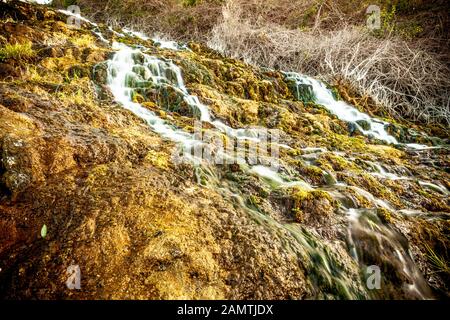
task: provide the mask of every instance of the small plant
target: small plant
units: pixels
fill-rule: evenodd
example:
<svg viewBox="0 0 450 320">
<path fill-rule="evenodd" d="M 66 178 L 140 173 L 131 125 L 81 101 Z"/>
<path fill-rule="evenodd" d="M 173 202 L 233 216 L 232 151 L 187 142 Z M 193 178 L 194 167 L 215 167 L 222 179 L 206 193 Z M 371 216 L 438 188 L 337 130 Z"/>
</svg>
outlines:
<svg viewBox="0 0 450 320">
<path fill-rule="evenodd" d="M 183 3 L 183 6 L 187 7 L 192 6 L 194 6 L 198 4 L 198 2 L 199 4 L 201 0 L 185 0 L 181 3 Z"/>
<path fill-rule="evenodd" d="M 42 238 L 45 238 L 47 234 L 47 226 L 44 224 L 41 229 L 41 233 L 40 233 Z"/>
<path fill-rule="evenodd" d="M 251 205 L 255 207 L 259 207 L 257 206 L 259 205 L 261 201 L 260 200 L 257 196 L 253 195 L 250 195 L 248 199 L 248 203 Z"/>
<path fill-rule="evenodd" d="M 382 29 L 385 33 L 392 33 L 395 29 L 395 24 L 396 8 L 395 4 L 388 9 L 384 9 L 381 11 Z"/>
<path fill-rule="evenodd" d="M 428 252 L 427 256 L 429 261 L 433 265 L 436 270 L 436 272 L 439 272 L 450 273 L 450 268 L 446 260 L 445 259 L 437 255 L 435 251 L 427 244 L 425 244 L 425 248 L 426 248 Z"/>
<path fill-rule="evenodd" d="M 95 39 L 92 36 L 88 35 L 81 35 L 83 36 L 72 39 L 72 42 L 75 46 L 80 47 L 90 47 L 95 43 Z"/>
<path fill-rule="evenodd" d="M 4 46 L 0 48 L 0 61 L 4 61 L 12 59 L 15 60 L 26 60 L 32 58 L 36 55 L 36 53 L 32 48 L 32 44 L 31 42 L 27 42 L 25 43 L 7 44 Z"/>
</svg>

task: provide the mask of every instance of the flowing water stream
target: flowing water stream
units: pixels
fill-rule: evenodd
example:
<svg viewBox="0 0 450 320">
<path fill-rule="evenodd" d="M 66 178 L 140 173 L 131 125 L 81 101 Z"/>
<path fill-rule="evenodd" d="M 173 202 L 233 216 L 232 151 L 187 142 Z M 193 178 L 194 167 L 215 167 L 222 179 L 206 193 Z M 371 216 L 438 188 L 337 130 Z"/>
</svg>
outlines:
<svg viewBox="0 0 450 320">
<path fill-rule="evenodd" d="M 108 62 L 108 85 L 116 101 L 146 122 L 153 131 L 187 149 L 198 147 L 203 148 L 207 146 L 193 134 L 186 132 L 167 122 L 148 109 L 133 100 L 134 91 L 148 85 L 159 87 L 169 86 L 180 95 L 200 121 L 208 123 L 225 135 L 231 138 L 258 141 L 257 129 L 233 128 L 214 118 L 207 106 L 201 102 L 197 96 L 191 95 L 184 84 L 181 69 L 169 60 L 145 54 L 145 48 L 132 48 L 123 44 L 113 43 L 114 55 Z M 208 174 L 213 186 L 226 197 L 247 211 L 258 224 L 262 225 L 280 241 L 289 253 L 307 264 L 311 278 L 311 285 L 318 290 L 323 287 L 332 288 L 340 298 L 370 298 L 373 294 L 359 286 L 346 274 L 342 265 L 312 233 L 298 224 L 283 223 L 247 205 L 241 192 L 215 174 L 214 165 L 192 156 L 194 162 L 204 166 L 202 170 Z M 431 291 L 410 254 L 407 241 L 394 229 L 382 223 L 376 214 L 376 209 L 359 209 L 347 203 L 342 203 L 341 210 L 347 218 L 348 249 L 363 273 L 367 264 L 389 261 L 388 270 L 392 270 L 394 281 L 412 297 L 424 299 L 432 297 Z M 318 80 L 295 73 L 286 73 L 286 77 L 296 83 L 298 90 L 305 85 L 312 89 L 315 101 L 343 120 L 354 124 L 366 135 L 370 135 L 387 143 L 398 144 L 397 140 L 385 131 L 386 122 L 373 118 L 342 101 L 337 100 L 326 86 Z M 312 191 L 314 187 L 301 180 L 293 181 L 267 166 L 250 164 L 243 157 L 236 161 L 241 163 L 246 174 L 258 176 L 273 188 L 283 188 L 297 186 Z M 377 208 L 392 209 L 390 204 L 375 197 L 366 190 L 356 187 L 350 187 L 373 204 Z M 336 200 L 345 197 L 345 191 L 349 186 L 337 181 L 332 181 L 326 189 Z M 377 163 L 372 163 L 373 173 L 387 179 L 411 179 L 387 171 Z M 158 39 L 160 47 L 176 50 L 184 47 L 174 42 L 164 42 Z M 322 148 L 310 148 L 304 150 L 307 155 L 316 155 L 327 150 Z M 445 194 L 449 193 L 445 187 L 428 182 L 420 182 L 436 189 Z M 123 32 L 147 39 L 144 35 L 124 29 Z M 370 126 L 363 129 L 359 121 L 363 121 Z M 105 39 L 97 29 L 95 33 L 101 39 Z M 419 149 L 425 147 L 418 145 L 410 145 Z M 232 157 L 225 151 L 223 157 Z"/>
<path fill-rule="evenodd" d="M 134 88 L 139 87 L 139 81 L 150 81 L 154 84 L 161 85 L 170 85 L 177 89 L 184 97 L 189 106 L 198 111 L 201 120 L 210 123 L 230 137 L 251 138 L 251 130 L 246 130 L 250 135 L 240 135 L 241 129 L 234 129 L 217 120 L 213 120 L 208 108 L 199 101 L 198 97 L 190 95 L 183 82 L 180 69 L 170 61 L 146 55 L 139 49 L 132 49 L 123 45 L 115 45 L 117 52 L 109 63 L 108 83 L 117 101 L 148 123 L 152 130 L 173 141 L 182 144 L 186 147 L 203 144 L 191 135 L 166 123 L 152 112 L 132 101 L 132 93 Z M 403 275 L 402 284 L 412 295 L 418 298 L 425 298 L 430 297 L 430 291 L 409 253 L 407 245 L 400 235 L 389 227 L 383 225 L 371 210 L 358 210 L 354 208 L 346 208 L 349 219 L 349 241 L 351 245 L 351 251 L 363 269 L 368 260 L 361 257 L 368 251 L 374 252 L 385 260 L 393 262 L 390 267 L 397 269 L 399 274 Z M 304 259 L 306 254 L 315 265 L 314 269 L 335 285 L 339 282 L 338 288 L 347 288 L 347 298 L 356 298 L 362 294 L 352 288 L 350 280 L 338 272 L 332 271 L 339 264 L 330 258 L 323 247 L 313 245 L 308 241 L 304 230 L 299 225 L 283 224 L 269 217 L 249 208 L 242 200 L 242 195 L 231 192 L 219 182 L 215 186 L 222 186 L 222 192 L 231 199 L 237 200 L 241 207 L 246 208 L 258 223 L 264 225 L 282 241 L 292 254 Z M 248 173 L 257 175 L 278 187 L 300 186 L 307 190 L 314 189 L 304 181 L 288 181 L 275 171 L 265 166 L 258 165 L 250 167 Z M 365 114 L 362 117 L 375 128 L 369 132 L 387 141 L 397 142 L 384 131 L 382 123 L 372 120 Z M 390 205 L 381 200 L 376 198 L 368 192 L 358 187 L 352 187 L 357 192 L 376 205 L 383 208 L 391 209 Z M 379 174 L 394 179 L 398 177 L 384 171 L 381 167 L 375 166 Z M 351 110 L 347 104 L 345 114 L 361 115 Z M 330 97 L 319 99 L 321 103 L 331 102 Z M 349 116 L 349 121 L 355 120 Z"/>
</svg>

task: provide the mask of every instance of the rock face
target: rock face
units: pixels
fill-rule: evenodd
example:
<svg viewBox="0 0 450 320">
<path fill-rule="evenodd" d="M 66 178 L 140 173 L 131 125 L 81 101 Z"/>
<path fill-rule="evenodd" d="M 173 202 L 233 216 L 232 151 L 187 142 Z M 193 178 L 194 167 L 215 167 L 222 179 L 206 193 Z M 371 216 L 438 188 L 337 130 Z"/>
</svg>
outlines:
<svg viewBox="0 0 450 320">
<path fill-rule="evenodd" d="M 190 49 L 175 51 L 155 46 L 152 41 L 129 36 L 120 37 L 101 24 L 97 28 L 108 40 L 146 47 L 145 53 L 163 59 L 168 59 L 181 68 L 187 89 L 209 107 L 214 117 L 237 129 L 271 128 L 280 130 L 280 143 L 290 146 L 280 150 L 280 172 L 285 182 L 277 182 L 245 170 L 245 165 L 177 163 L 172 156 L 177 144 L 155 133 L 142 119 L 115 102 L 107 84 L 109 72 L 107 60 L 115 54 L 112 47 L 97 37 L 87 22 L 78 30 L 65 24 L 66 16 L 46 8 L 15 1 L 0 2 L 0 42 L 2 50 L 31 43 L 32 55 L 9 55 L 0 62 L 0 298 L 51 299 L 288 299 L 449 298 L 449 193 L 450 183 L 448 147 L 416 150 L 381 143 L 355 133 L 348 125 L 313 103 L 309 87 L 300 93 L 293 92 L 281 73 L 257 69 L 238 61 L 226 58 L 200 44 L 189 44 Z M 157 86 L 153 83 L 138 83 L 131 79 L 136 90 L 133 100 L 184 132 L 193 132 L 196 115 L 180 94 L 170 86 Z M 366 268 L 372 264 L 381 268 L 381 289 L 369 290 L 366 284 Z M 81 290 L 67 289 L 68 268 L 73 265 L 81 267 Z M 229 138 L 205 122 L 203 128 L 225 140 Z M 39 235 L 44 223 L 48 230 L 45 239 Z M 442 144 L 449 135 L 446 131 L 438 141 Z M 301 185 L 289 185 L 294 181 L 304 181 Z M 147 71 L 135 69 L 136 75 Z M 399 131 L 406 126 L 395 124 Z"/>
</svg>

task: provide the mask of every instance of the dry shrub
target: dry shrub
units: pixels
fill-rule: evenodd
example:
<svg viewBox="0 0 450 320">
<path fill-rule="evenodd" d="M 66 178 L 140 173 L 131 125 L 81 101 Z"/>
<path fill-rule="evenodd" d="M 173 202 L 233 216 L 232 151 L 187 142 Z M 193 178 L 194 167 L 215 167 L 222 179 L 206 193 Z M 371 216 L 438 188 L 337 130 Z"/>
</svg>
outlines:
<svg viewBox="0 0 450 320">
<path fill-rule="evenodd" d="M 269 23 L 264 20 L 243 18 L 242 8 L 236 0 L 230 0 L 223 8 L 222 19 L 215 27 L 208 43 L 213 48 L 227 55 L 244 60 L 249 63 L 261 65 L 272 68 L 299 72 L 322 78 L 327 81 L 344 80 L 362 95 L 369 96 L 393 116 L 428 122 L 450 123 L 450 70 L 433 55 L 422 49 L 418 43 L 413 47 L 405 41 L 393 36 L 380 38 L 372 35 L 367 29 L 347 26 L 337 31 L 325 31 L 310 29 L 309 31 L 291 30 L 277 24 Z"/>
<path fill-rule="evenodd" d="M 205 0 L 199 1 L 177 0 L 148 0 L 144 1 L 138 0 L 77 0 L 83 15 L 95 21 L 101 21 L 112 27 L 127 27 L 151 35 L 158 34 L 165 38 L 173 40 L 185 41 L 194 40 L 201 41 L 205 40 L 221 14 L 221 6 L 224 0 Z"/>
</svg>

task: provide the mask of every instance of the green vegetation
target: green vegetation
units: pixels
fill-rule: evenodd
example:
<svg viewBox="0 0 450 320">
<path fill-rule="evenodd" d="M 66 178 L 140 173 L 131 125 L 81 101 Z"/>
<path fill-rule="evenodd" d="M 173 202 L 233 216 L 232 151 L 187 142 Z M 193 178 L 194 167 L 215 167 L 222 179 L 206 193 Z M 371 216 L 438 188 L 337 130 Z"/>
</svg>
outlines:
<svg viewBox="0 0 450 320">
<path fill-rule="evenodd" d="M 427 244 L 425 244 L 425 246 L 428 252 L 427 256 L 429 260 L 436 270 L 436 272 L 441 272 L 445 273 L 450 274 L 450 267 L 447 261 L 442 257 L 438 256 L 432 248 Z"/>
<path fill-rule="evenodd" d="M 42 238 L 45 238 L 47 235 L 47 226 L 44 224 L 41 229 L 41 230 L 40 234 Z"/>
<path fill-rule="evenodd" d="M 251 137 L 265 128 L 279 130 L 278 172 L 253 170 L 252 151 L 265 149 L 254 139 L 240 139 L 243 144 L 235 144 L 234 135 L 216 128 L 217 123 L 202 122 L 202 130 L 237 151 L 252 150 L 242 153 L 243 163 L 219 164 L 204 158 L 200 161 L 175 161 L 176 142 L 167 135 L 161 135 L 138 115 L 116 102 L 107 81 L 120 69 L 108 68 L 114 49 L 94 36 L 88 26 L 72 30 L 51 10 L 21 2 L 15 4 L 31 18 L 19 21 L 4 19 L 6 27 L 0 26 L 0 43 L 8 43 L 12 38 L 32 41 L 23 47 L 2 47 L 0 102 L 0 256 L 10 257 L 2 276 L 2 293 L 8 298 L 135 299 L 362 299 L 366 298 L 397 299 L 433 298 L 435 290 L 448 295 L 448 198 L 444 188 L 450 189 L 449 176 L 445 168 L 449 150 L 441 148 L 409 152 L 404 145 L 389 145 L 352 131 L 348 124 L 315 103 L 310 87 L 290 87 L 281 71 L 257 67 L 262 62 L 315 69 L 329 63 L 341 72 L 354 57 L 358 44 L 365 55 L 368 43 L 374 50 L 391 40 L 387 34 L 377 37 L 359 30 L 333 33 L 333 19 L 320 20 L 329 9 L 325 0 L 315 6 L 310 18 L 318 20 L 317 26 L 306 23 L 306 30 L 289 29 L 279 13 L 296 12 L 298 1 L 261 1 L 254 8 L 258 14 L 263 6 L 273 14 L 257 23 L 249 15 L 249 6 L 257 0 L 242 0 L 242 16 L 230 15 L 233 24 L 221 24 L 242 56 L 254 57 L 255 65 L 225 56 L 198 42 L 189 43 L 190 50 L 170 50 L 129 35 L 120 39 L 99 22 L 98 27 L 107 40 L 119 40 L 161 60 L 169 60 L 180 67 L 187 90 L 211 110 L 212 117 Z M 170 85 L 174 72 L 163 72 L 160 87 L 153 82 L 142 64 L 144 53 L 136 53 L 134 71 L 125 70 L 132 101 L 151 111 L 178 132 L 193 138 L 199 111 L 186 103 L 185 95 Z M 219 17 L 213 8 L 223 9 L 221 1 L 172 1 L 172 8 L 159 8 L 174 21 L 175 37 L 181 24 L 192 27 L 198 19 Z M 325 80 L 334 96 L 357 106 L 363 112 L 381 107 L 369 94 L 359 95 L 338 81 Z M 82 291 L 69 291 L 60 283 L 66 266 L 75 262 L 91 274 Z M 120 15 L 128 4 L 136 3 L 136 16 L 144 17 L 147 11 L 159 17 L 155 6 L 171 1 L 114 1 L 105 1 Z M 381 290 L 367 291 L 365 266 L 378 264 L 384 273 Z M 388 56 L 400 48 L 394 46 L 385 54 L 368 74 L 381 70 L 402 55 Z M 221 156 L 215 140 L 201 145 L 202 149 Z M 390 132 L 398 136 L 406 126 L 400 120 Z M 273 159 L 266 154 L 255 164 L 265 166 Z M 403 10 L 390 11 L 392 27 Z M 419 123 L 413 127 L 418 134 L 430 126 Z M 404 285 L 418 282 L 423 294 Z M 212 38 L 228 44 L 217 32 Z M 372 55 L 354 65 L 369 63 Z M 146 17 L 148 25 L 160 23 Z M 322 51 L 301 51 L 320 47 Z M 418 182 L 432 182 L 431 188 Z M 43 221 L 52 223 L 49 231 Z"/>
<path fill-rule="evenodd" d="M 32 48 L 32 42 L 26 42 L 24 43 L 18 43 L 12 44 L 8 43 L 0 48 L 0 61 L 13 60 L 19 61 L 22 60 L 28 60 L 36 56 L 36 52 Z"/>
<path fill-rule="evenodd" d="M 183 0 L 182 2 L 184 6 L 194 6 L 200 3 L 203 0 Z"/>
</svg>

